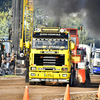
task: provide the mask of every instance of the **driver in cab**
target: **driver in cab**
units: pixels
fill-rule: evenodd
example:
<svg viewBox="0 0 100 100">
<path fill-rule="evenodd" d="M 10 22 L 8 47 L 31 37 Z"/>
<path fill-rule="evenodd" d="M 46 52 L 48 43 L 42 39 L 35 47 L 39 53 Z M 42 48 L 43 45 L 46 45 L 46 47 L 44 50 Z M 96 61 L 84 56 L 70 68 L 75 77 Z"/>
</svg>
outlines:
<svg viewBox="0 0 100 100">
<path fill-rule="evenodd" d="M 61 46 L 67 47 L 65 46 L 67 46 L 66 41 L 61 41 Z"/>
</svg>

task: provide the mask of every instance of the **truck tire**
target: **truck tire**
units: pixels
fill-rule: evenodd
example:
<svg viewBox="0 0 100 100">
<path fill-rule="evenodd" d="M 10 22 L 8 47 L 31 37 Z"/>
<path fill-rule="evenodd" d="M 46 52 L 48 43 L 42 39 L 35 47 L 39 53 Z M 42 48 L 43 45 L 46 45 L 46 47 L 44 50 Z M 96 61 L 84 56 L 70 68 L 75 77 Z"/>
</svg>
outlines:
<svg viewBox="0 0 100 100">
<path fill-rule="evenodd" d="M 75 88 L 76 84 L 76 72 L 73 68 L 73 70 L 71 70 L 71 72 L 69 84 L 70 86 L 74 86 Z"/>
<path fill-rule="evenodd" d="M 88 69 L 90 68 L 86 69 L 85 73 L 86 71 L 85 75 L 86 73 L 86 79 L 85 84 L 88 85 L 91 83 L 90 78 L 90 69 Z"/>
<path fill-rule="evenodd" d="M 26 73 L 25 79 L 25 83 L 29 83 L 29 56 L 27 54 L 25 61 Z"/>
<path fill-rule="evenodd" d="M 76 71 L 74 69 L 73 74 L 73 81 L 72 86 L 74 86 L 75 88 L 76 84 Z"/>
<path fill-rule="evenodd" d="M 66 86 L 67 84 L 68 83 L 63 83 L 63 86 Z"/>
<path fill-rule="evenodd" d="M 45 81 L 41 81 L 41 85 L 45 85 L 47 83 Z"/>
<path fill-rule="evenodd" d="M 71 72 L 69 83 L 70 86 L 74 85 L 73 84 L 73 76 Z"/>
<path fill-rule="evenodd" d="M 29 70 L 30 69 L 26 68 L 26 74 L 25 79 L 25 83 L 28 83 L 29 81 Z M 27 65 L 27 67 L 28 67 L 28 66 Z"/>
<path fill-rule="evenodd" d="M 29 82 L 29 85 L 35 85 L 37 83 L 35 82 Z"/>
</svg>

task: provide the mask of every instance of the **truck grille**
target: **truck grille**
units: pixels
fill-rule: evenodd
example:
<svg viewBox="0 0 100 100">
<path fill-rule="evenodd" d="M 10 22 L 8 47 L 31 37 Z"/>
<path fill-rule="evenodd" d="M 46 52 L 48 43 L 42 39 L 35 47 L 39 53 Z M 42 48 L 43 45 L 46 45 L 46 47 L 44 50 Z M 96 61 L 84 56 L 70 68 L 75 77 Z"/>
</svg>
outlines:
<svg viewBox="0 0 100 100">
<path fill-rule="evenodd" d="M 100 62 L 97 62 L 97 65 L 100 66 Z"/>
<path fill-rule="evenodd" d="M 64 65 L 64 55 L 60 55 L 46 54 L 35 54 L 34 57 L 34 64 L 38 65 L 49 66 L 60 66 Z"/>
</svg>

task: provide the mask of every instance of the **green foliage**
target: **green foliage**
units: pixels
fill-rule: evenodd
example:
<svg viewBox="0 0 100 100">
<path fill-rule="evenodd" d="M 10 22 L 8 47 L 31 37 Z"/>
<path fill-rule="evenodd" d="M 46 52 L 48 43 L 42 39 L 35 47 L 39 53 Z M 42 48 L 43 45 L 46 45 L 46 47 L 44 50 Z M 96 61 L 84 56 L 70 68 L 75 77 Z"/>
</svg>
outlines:
<svg viewBox="0 0 100 100">
<path fill-rule="evenodd" d="M 10 17 L 8 12 L 0 12 L 0 37 L 4 37 L 8 36 L 8 29 L 11 23 L 11 15 Z"/>
<path fill-rule="evenodd" d="M 50 14 L 43 9 L 42 9 L 39 7 L 35 7 L 34 14 L 34 20 L 33 25 L 34 23 L 34 28 L 40 26 L 44 26 L 53 27 L 54 25 L 55 19 L 53 15 L 51 18 Z M 61 17 L 59 26 L 61 26 L 61 28 L 77 28 L 83 26 L 81 23 L 82 23 L 82 19 L 81 19 L 77 16 L 70 15 L 66 15 Z M 85 29 L 84 31 L 84 26 L 81 32 L 81 30 L 78 30 L 79 38 L 80 42 L 79 40 L 80 43 L 89 44 L 90 42 L 94 42 L 94 40 L 90 37 L 88 37 L 88 33 Z"/>
<path fill-rule="evenodd" d="M 51 18 L 52 17 L 48 14 L 50 13 L 48 13 L 44 10 L 38 7 L 34 7 L 34 17 L 32 18 L 34 18 L 33 22 L 34 26 L 34 28 L 40 26 L 47 26 L 52 27 L 54 23 L 53 19 L 54 20 L 55 19 Z"/>
<path fill-rule="evenodd" d="M 90 37 L 88 32 L 86 32 L 86 30 L 84 28 L 83 29 L 78 31 L 79 35 L 79 43 L 81 44 L 85 44 L 89 45 L 90 43 L 94 43 L 94 39 L 93 38 L 90 34 Z"/>
<path fill-rule="evenodd" d="M 81 29 L 79 30 L 78 31 L 79 39 L 79 43 L 82 44 L 90 44 L 92 42 L 93 44 L 94 40 L 94 39 L 88 35 L 90 33 L 86 30 L 85 30 L 83 25 L 82 24 L 82 18 L 83 20 L 82 15 L 76 14 L 78 15 L 73 16 L 75 15 L 72 14 L 68 15 L 61 16 L 60 22 L 59 26 L 61 26 L 61 28 L 77 28 L 78 29 L 79 27 L 83 27 L 82 31 Z M 40 26 L 44 26 L 53 27 L 54 25 L 55 19 L 53 15 L 51 18 L 50 14 L 51 13 L 49 13 L 43 9 L 39 7 L 35 6 L 37 7 L 34 7 L 34 20 L 33 25 L 34 23 L 34 28 Z M 81 16 L 81 20 L 80 17 L 79 16 Z"/>
<path fill-rule="evenodd" d="M 12 0 L 0 0 L 0 12 L 4 12 L 2 11 L 6 12 L 11 8 L 12 4 Z"/>
<path fill-rule="evenodd" d="M 82 31 L 80 30 L 78 31 L 80 43 L 89 44 L 90 44 L 90 43 L 95 41 L 89 34 L 90 32 L 84 29 L 84 26 L 82 24 L 82 19 L 83 19 L 82 15 L 75 15 L 71 14 L 69 15 L 65 15 L 61 16 L 60 20 L 58 21 L 60 22 L 59 26 L 61 26 L 63 28 L 77 28 L 82 26 L 83 27 Z M 8 15 L 10 14 L 9 11 L 11 12 L 12 0 L 0 0 L 0 37 L 4 37 L 4 36 L 8 35 L 8 29 L 11 23 L 11 18 L 12 20 L 11 16 Z M 52 14 L 47 11 L 37 6 L 36 7 L 34 3 L 34 12 L 33 19 L 34 17 L 33 23 L 34 27 L 33 25 L 33 29 L 36 27 L 40 26 L 44 26 L 53 27 L 54 26 L 55 18 Z"/>
<path fill-rule="evenodd" d="M 64 16 L 61 21 L 61 27 L 64 28 L 77 28 L 78 29 L 79 41 L 80 44 L 88 44 L 89 46 L 89 44 L 94 42 L 94 40 L 91 36 L 87 35 L 89 34 L 89 32 L 85 30 L 83 25 L 81 24 L 82 22 L 82 18 L 81 20 L 78 16 L 68 15 L 68 17 Z M 82 31 L 81 28 L 81 27 L 83 27 Z"/>
<path fill-rule="evenodd" d="M 11 16 L 9 16 L 9 13 L 12 11 L 10 10 L 12 5 L 12 0 L 0 0 L 0 38 L 3 37 L 9 36 L 8 35 L 8 29 L 11 23 Z"/>
</svg>

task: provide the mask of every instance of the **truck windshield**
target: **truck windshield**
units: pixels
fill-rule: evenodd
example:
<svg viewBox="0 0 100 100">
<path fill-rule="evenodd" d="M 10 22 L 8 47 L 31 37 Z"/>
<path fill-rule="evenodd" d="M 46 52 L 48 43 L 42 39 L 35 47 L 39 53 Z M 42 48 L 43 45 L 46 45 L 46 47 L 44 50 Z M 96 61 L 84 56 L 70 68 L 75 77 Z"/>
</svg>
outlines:
<svg viewBox="0 0 100 100">
<path fill-rule="evenodd" d="M 36 48 L 49 49 L 68 49 L 68 40 L 66 39 L 45 39 L 41 38 L 43 39 L 38 39 L 34 38 L 32 42 L 32 48 Z"/>
<path fill-rule="evenodd" d="M 96 52 L 95 54 L 95 58 L 100 58 L 100 52 Z"/>
<path fill-rule="evenodd" d="M 76 37 L 71 37 L 71 39 L 75 44 L 76 46 Z"/>
<path fill-rule="evenodd" d="M 5 45 L 5 49 L 6 53 L 10 53 L 11 49 L 10 44 L 10 42 L 4 42 L 3 44 Z"/>
</svg>

